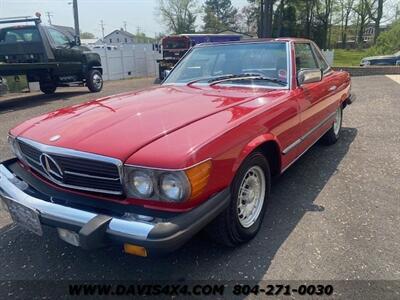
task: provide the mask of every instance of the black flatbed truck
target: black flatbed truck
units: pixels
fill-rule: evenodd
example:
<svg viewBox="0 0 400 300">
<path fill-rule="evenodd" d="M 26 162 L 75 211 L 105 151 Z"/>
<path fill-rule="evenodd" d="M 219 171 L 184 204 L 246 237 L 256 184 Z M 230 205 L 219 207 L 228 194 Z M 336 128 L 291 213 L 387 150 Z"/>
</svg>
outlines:
<svg viewBox="0 0 400 300">
<path fill-rule="evenodd" d="M 102 68 L 100 56 L 92 51 L 88 48 L 80 45 L 79 37 L 75 37 L 73 28 L 53 25 L 49 26 L 45 26 L 41 24 L 40 15 L 36 17 L 26 17 L 6 18 L 0 19 L 0 24 L 33 23 L 33 25 L 17 25 L 0 28 L 0 76 L 5 76 L 26 75 L 28 82 L 39 82 L 41 91 L 47 94 L 54 93 L 57 87 L 63 86 L 86 85 L 91 92 L 98 92 L 103 88 Z"/>
</svg>

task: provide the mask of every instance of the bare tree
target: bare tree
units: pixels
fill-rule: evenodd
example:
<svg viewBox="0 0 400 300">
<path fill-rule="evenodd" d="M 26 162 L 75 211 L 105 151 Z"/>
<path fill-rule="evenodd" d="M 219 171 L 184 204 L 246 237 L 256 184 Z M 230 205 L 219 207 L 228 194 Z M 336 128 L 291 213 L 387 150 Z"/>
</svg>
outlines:
<svg viewBox="0 0 400 300">
<path fill-rule="evenodd" d="M 342 47 L 345 48 L 347 39 L 347 34 L 350 18 L 350 16 L 353 10 L 355 0 L 340 0 L 339 2 L 341 18 L 341 33 Z"/>
<path fill-rule="evenodd" d="M 371 0 L 359 0 L 356 4 L 354 8 L 354 10 L 357 15 L 357 25 L 358 29 L 357 38 L 357 42 L 360 48 L 363 44 L 364 40 L 363 41 L 364 33 L 364 32 L 369 21 L 369 6 L 370 8 L 369 1 Z"/>
<path fill-rule="evenodd" d="M 383 6 L 385 1 L 383 0 L 375 0 L 371 2 L 367 2 L 369 16 L 372 21 L 374 21 L 374 45 L 380 33 L 380 25 L 383 15 Z"/>
<path fill-rule="evenodd" d="M 262 34 L 263 32 L 262 37 L 272 37 L 272 32 L 273 16 L 273 12 L 274 4 L 275 0 L 263 0 L 262 2 L 263 6 L 262 9 L 264 16 L 263 15 L 262 29 L 263 27 Z"/>
<path fill-rule="evenodd" d="M 159 5 L 158 10 L 163 22 L 167 26 L 169 30 L 175 34 L 188 33 L 195 32 L 195 28 L 196 16 L 199 12 L 196 4 L 197 0 L 159 0 Z"/>
<path fill-rule="evenodd" d="M 322 48 L 327 49 L 329 46 L 328 38 L 331 19 L 333 7 L 333 0 L 324 0 L 317 2 L 316 8 L 317 12 L 317 16 L 322 26 L 321 45 Z"/>
</svg>

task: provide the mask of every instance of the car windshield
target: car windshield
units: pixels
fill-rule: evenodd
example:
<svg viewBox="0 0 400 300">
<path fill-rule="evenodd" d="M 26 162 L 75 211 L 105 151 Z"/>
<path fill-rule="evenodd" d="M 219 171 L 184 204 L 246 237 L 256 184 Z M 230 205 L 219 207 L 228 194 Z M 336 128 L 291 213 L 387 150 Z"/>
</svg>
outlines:
<svg viewBox="0 0 400 300">
<path fill-rule="evenodd" d="M 287 85 L 288 79 L 287 50 L 286 43 L 282 42 L 266 42 L 262 43 L 248 43 L 226 44 L 199 47 L 192 50 L 173 70 L 164 82 L 166 84 L 185 84 L 204 83 L 208 84 L 218 82 L 217 84 L 271 86 L 278 86 Z"/>
<path fill-rule="evenodd" d="M 18 28 L 4 28 L 0 30 L 0 43 L 10 43 L 31 42 L 38 42 L 40 41 L 40 37 L 38 29 L 35 27 L 22 27 L 20 28 L 16 27 Z"/>
</svg>

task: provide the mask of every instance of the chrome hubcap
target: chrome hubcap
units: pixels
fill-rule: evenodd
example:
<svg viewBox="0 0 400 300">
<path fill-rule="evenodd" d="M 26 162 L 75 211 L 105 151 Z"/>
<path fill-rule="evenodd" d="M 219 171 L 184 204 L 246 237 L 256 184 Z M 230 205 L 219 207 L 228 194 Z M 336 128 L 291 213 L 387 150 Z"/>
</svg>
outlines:
<svg viewBox="0 0 400 300">
<path fill-rule="evenodd" d="M 341 109 L 339 107 L 336 111 L 336 114 L 334 123 L 333 127 L 334 133 L 336 136 L 338 135 L 341 127 L 342 119 Z"/>
<path fill-rule="evenodd" d="M 101 76 L 100 76 L 97 74 L 96 73 L 93 77 L 93 84 L 94 84 L 96 88 L 100 88 L 102 84 L 102 80 Z"/>
<path fill-rule="evenodd" d="M 243 179 L 240 186 L 238 195 L 237 206 L 237 212 L 240 224 L 244 227 L 247 228 L 251 227 L 257 220 L 261 212 L 263 205 L 265 196 L 266 188 L 266 182 L 265 175 L 262 169 L 258 166 L 254 166 L 248 170 Z"/>
</svg>

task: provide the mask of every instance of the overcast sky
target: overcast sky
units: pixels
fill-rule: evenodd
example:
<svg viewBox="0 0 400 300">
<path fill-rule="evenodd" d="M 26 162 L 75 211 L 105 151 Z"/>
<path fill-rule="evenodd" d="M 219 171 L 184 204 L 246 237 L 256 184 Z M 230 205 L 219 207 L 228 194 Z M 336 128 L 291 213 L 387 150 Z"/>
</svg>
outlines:
<svg viewBox="0 0 400 300">
<path fill-rule="evenodd" d="M 135 32 L 138 27 L 149 36 L 154 36 L 156 33 L 166 31 L 161 23 L 156 11 L 158 0 L 78 0 L 79 4 L 80 24 L 82 31 L 88 31 L 94 33 L 97 37 L 101 37 L 100 20 L 104 20 L 106 34 L 115 29 L 122 27 L 124 21 L 126 21 L 128 31 Z M 73 0 L 0 0 L 0 18 L 8 17 L 33 15 L 37 11 L 42 13 L 42 19 L 47 22 L 46 12 L 53 14 L 52 20 L 53 24 L 73 26 L 72 9 L 72 5 L 68 4 Z M 231 0 L 236 7 L 243 7 L 248 1 L 245 0 Z M 197 1 L 201 3 L 204 1 Z"/>
</svg>

